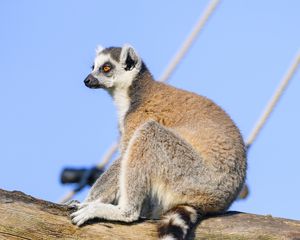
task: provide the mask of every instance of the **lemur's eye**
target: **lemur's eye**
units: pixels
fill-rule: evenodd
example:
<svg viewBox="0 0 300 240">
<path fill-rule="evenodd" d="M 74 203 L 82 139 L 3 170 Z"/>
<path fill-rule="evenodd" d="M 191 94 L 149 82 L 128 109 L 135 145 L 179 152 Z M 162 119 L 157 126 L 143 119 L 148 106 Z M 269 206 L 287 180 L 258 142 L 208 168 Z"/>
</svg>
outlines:
<svg viewBox="0 0 300 240">
<path fill-rule="evenodd" d="M 93 66 L 92 64 L 91 69 L 94 70 L 94 65 Z"/>
<path fill-rule="evenodd" d="M 107 73 L 111 71 L 112 67 L 109 63 L 107 63 L 103 65 L 102 68 L 102 72 Z"/>
</svg>

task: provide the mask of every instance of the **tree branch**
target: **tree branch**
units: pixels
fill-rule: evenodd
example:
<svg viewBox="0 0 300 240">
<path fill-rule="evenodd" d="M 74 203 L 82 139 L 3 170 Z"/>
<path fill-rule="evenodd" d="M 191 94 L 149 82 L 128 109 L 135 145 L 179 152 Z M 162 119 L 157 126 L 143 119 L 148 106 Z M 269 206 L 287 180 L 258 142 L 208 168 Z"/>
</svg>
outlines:
<svg viewBox="0 0 300 240">
<path fill-rule="evenodd" d="M 131 224 L 116 223 L 99 221 L 92 221 L 95 223 L 79 228 L 71 224 L 69 217 L 69 211 L 66 206 L 40 200 L 16 191 L 11 192 L 0 189 L 0 239 L 99 239 L 143 239 L 147 240 L 156 239 L 156 221 L 141 221 Z M 211 217 L 204 220 L 199 224 L 195 231 L 195 239 L 300 239 L 300 221 L 277 218 L 270 216 L 264 216 L 235 212 L 229 212 L 221 216 Z"/>
</svg>

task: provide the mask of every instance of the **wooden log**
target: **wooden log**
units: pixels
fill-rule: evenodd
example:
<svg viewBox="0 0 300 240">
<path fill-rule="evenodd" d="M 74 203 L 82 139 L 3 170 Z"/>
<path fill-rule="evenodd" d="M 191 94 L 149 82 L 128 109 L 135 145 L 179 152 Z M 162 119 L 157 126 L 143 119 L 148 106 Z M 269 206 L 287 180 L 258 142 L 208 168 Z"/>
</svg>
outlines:
<svg viewBox="0 0 300 240">
<path fill-rule="evenodd" d="M 38 199 L 17 191 L 6 191 L 0 189 L 0 239 L 108 239 L 141 239 L 146 240 L 157 239 L 156 230 L 156 221 L 140 221 L 130 224 L 97 220 L 92 221 L 90 225 L 86 225 L 80 228 L 71 224 L 69 216 L 70 212 L 66 206 L 53 203 Z M 191 238 L 198 239 L 266 239 L 296 239 L 300 240 L 300 221 L 279 218 L 275 218 L 270 215 L 265 216 L 236 212 L 227 212 L 226 214 L 207 218 L 200 222 Z"/>
</svg>

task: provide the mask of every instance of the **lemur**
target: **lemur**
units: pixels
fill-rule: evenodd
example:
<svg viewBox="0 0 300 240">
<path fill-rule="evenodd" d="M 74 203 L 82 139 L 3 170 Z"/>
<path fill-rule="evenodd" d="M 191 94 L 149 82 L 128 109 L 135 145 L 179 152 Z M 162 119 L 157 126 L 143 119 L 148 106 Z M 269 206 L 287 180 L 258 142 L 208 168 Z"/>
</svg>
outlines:
<svg viewBox="0 0 300 240">
<path fill-rule="evenodd" d="M 154 80 L 151 74 L 133 46 L 126 44 L 122 47 L 113 47 L 98 49 L 91 72 L 84 81 L 86 86 L 94 89 L 103 88 L 111 95 L 117 108 L 120 133 L 120 155 L 111 166 L 95 183 L 83 203 L 72 202 L 68 205 L 77 209 L 71 215 L 72 222 L 80 226 L 90 219 L 98 218 L 112 221 L 133 222 L 142 217 L 153 219 L 160 219 L 158 230 L 159 239 L 187 239 L 192 228 L 207 214 L 221 213 L 228 209 L 237 196 L 243 185 L 246 173 L 246 159 L 244 142 L 238 129 L 231 119 L 222 109 L 209 99 L 191 92 L 185 91 Z"/>
</svg>

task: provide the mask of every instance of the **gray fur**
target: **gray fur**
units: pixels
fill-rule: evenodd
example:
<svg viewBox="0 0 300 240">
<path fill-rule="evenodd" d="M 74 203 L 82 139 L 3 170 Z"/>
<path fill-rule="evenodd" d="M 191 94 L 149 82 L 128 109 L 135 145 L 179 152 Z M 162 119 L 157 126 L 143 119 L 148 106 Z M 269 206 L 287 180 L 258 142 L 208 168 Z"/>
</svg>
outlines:
<svg viewBox="0 0 300 240">
<path fill-rule="evenodd" d="M 110 54 L 111 58 L 118 62 L 120 61 L 120 56 L 122 48 L 118 47 L 108 47 L 110 48 L 106 48 L 101 52 L 104 54 Z"/>
</svg>

